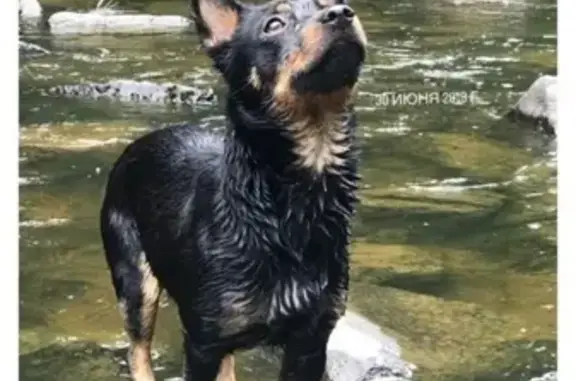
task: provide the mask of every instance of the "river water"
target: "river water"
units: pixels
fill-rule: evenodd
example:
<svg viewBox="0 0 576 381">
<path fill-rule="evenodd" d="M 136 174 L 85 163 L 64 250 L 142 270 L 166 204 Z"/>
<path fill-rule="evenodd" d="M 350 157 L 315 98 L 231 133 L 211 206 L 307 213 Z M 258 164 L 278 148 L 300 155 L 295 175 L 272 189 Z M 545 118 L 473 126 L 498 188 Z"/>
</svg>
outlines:
<svg viewBox="0 0 576 381">
<path fill-rule="evenodd" d="M 368 316 L 400 341 L 405 358 L 417 365 L 418 379 L 452 381 L 522 381 L 556 368 L 556 153 L 554 144 L 538 132 L 506 123 L 499 118 L 539 74 L 556 72 L 556 2 L 547 0 L 497 2 L 432 0 L 381 0 L 373 2 L 356 1 L 355 9 L 360 15 L 370 40 L 369 55 L 358 98 L 363 179 L 362 200 L 354 228 L 351 308 Z M 24 38 L 54 52 L 43 57 L 21 57 L 20 83 L 20 365 L 22 381 L 118 380 L 127 371 L 122 358 L 125 341 L 99 239 L 97 215 L 108 169 L 124 146 L 133 138 L 169 122 L 192 121 L 203 128 L 218 129 L 222 121 L 222 104 L 172 107 L 60 98 L 46 93 L 54 85 L 125 78 L 175 82 L 215 88 L 221 101 L 224 88 L 191 35 L 50 37 L 35 31 Z M 163 300 L 154 345 L 158 380 L 178 376 L 180 367 L 180 329 L 171 301 Z M 238 364 L 239 381 L 273 381 L 276 368 L 253 353 L 246 353 Z M 146 12 L 184 14 L 186 5 L 179 1 L 138 2 L 126 6 Z M 51 5 L 82 5 L 81 1 L 55 1 Z"/>
</svg>

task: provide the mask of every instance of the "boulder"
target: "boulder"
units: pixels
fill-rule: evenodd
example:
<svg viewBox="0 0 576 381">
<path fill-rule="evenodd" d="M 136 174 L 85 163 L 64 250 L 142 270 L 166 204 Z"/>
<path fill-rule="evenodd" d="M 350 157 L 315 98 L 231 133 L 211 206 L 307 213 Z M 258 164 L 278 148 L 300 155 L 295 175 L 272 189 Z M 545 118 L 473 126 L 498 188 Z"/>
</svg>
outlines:
<svg viewBox="0 0 576 381">
<path fill-rule="evenodd" d="M 49 89 L 49 94 L 61 96 L 90 99 L 110 99 L 124 102 L 152 104 L 182 104 L 192 105 L 200 103 L 211 103 L 217 100 L 212 88 L 204 89 L 196 87 L 170 83 L 156 83 L 148 81 L 138 81 L 126 79 L 121 80 L 115 80 L 104 83 L 93 83 L 62 85 L 55 86 Z"/>
<path fill-rule="evenodd" d="M 402 359 L 400 347 L 395 339 L 384 334 L 379 327 L 357 313 L 347 312 L 337 324 L 328 342 L 327 357 L 327 373 L 330 381 L 406 381 L 412 379 L 412 374 L 416 367 Z"/>
<path fill-rule="evenodd" d="M 87 12 L 73 11 L 57 12 L 48 18 L 48 23 L 50 31 L 53 35 L 82 35 L 105 34 L 140 34 L 163 33 L 173 33 L 184 32 L 190 30 L 191 20 L 185 17 L 177 15 L 157 15 L 141 14 L 107 8 L 98 8 Z"/>
<path fill-rule="evenodd" d="M 511 110 L 508 115 L 513 120 L 525 120 L 540 126 L 547 132 L 555 135 L 557 131 L 557 76 L 543 75 L 536 80 L 521 97 Z"/>
<path fill-rule="evenodd" d="M 39 19 L 42 15 L 42 8 L 38 0 L 19 0 L 19 14 L 22 19 L 29 20 Z"/>
</svg>

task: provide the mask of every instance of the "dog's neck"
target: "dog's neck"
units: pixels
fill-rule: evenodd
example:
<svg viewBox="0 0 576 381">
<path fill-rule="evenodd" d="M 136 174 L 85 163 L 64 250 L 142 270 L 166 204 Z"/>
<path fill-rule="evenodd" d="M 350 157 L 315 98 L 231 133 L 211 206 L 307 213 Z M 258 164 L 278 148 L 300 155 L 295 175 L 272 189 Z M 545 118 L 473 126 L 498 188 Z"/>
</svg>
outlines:
<svg viewBox="0 0 576 381">
<path fill-rule="evenodd" d="M 227 104 L 228 125 L 226 151 L 228 163 L 233 165 L 239 161 L 245 161 L 256 164 L 259 170 L 263 170 L 281 177 L 286 176 L 290 170 L 290 164 L 295 159 L 291 149 L 292 143 L 280 124 L 268 115 L 265 110 L 249 106 L 230 97 Z"/>
<path fill-rule="evenodd" d="M 338 114 L 334 113 L 291 121 L 286 121 L 271 115 L 269 110 L 261 106 L 262 102 L 250 105 L 230 97 L 227 103 L 228 127 L 228 153 L 241 148 L 243 158 L 249 155 L 251 160 L 257 162 L 260 169 L 265 168 L 277 177 L 293 182 L 310 181 L 317 181 L 327 174 L 337 172 L 339 167 L 345 166 L 347 158 L 354 156 L 355 130 L 355 119 L 352 107 Z M 230 157 L 234 162 L 238 158 Z"/>
<path fill-rule="evenodd" d="M 244 109 L 233 101 L 228 103 L 229 127 L 226 139 L 222 180 L 223 201 L 228 205 L 222 205 L 222 218 L 240 225 L 245 229 L 262 230 L 262 234 L 269 232 L 284 232 L 270 240 L 278 240 L 273 246 L 284 246 L 289 256 L 299 255 L 307 244 L 313 228 L 327 211 L 332 215 L 341 215 L 346 220 L 351 216 L 356 198 L 355 192 L 358 178 L 355 153 L 351 150 L 339 166 L 337 171 L 312 172 L 309 168 L 300 168 L 297 164 L 298 157 L 294 150 L 294 143 L 290 138 L 290 131 L 270 119 Z M 352 140 L 354 119 L 343 122 Z M 246 226 L 246 216 L 250 216 L 249 221 L 254 225 Z"/>
</svg>

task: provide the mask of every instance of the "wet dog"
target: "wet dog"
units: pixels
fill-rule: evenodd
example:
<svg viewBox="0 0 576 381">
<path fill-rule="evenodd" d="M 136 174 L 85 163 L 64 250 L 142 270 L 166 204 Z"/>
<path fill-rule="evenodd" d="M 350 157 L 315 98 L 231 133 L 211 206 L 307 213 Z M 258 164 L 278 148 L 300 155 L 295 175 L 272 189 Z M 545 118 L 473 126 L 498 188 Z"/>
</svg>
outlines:
<svg viewBox="0 0 576 381">
<path fill-rule="evenodd" d="M 350 228 L 356 202 L 358 156 L 354 134 L 355 122 L 351 101 L 365 55 L 366 38 L 359 20 L 350 6 L 340 0 L 277 0 L 261 5 L 240 4 L 234 0 L 192 0 L 191 10 L 203 47 L 229 87 L 226 111 L 228 132 L 222 137 L 202 132 L 190 125 L 173 126 L 146 134 L 127 147 L 111 170 L 101 212 L 101 231 L 106 257 L 130 342 L 129 363 L 134 381 L 154 381 L 150 353 L 160 293 L 164 289 L 177 305 L 184 334 L 185 381 L 234 381 L 233 352 L 265 344 L 284 349 L 280 377 L 281 381 L 320 381 L 325 375 L 327 341 L 347 302 Z"/>
</svg>

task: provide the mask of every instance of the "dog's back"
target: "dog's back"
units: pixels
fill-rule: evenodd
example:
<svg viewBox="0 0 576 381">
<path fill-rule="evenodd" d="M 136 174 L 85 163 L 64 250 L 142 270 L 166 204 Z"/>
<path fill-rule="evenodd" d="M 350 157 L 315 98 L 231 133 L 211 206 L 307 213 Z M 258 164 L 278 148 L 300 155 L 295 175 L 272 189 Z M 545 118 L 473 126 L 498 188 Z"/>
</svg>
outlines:
<svg viewBox="0 0 576 381">
<path fill-rule="evenodd" d="M 165 263 L 156 270 L 165 268 L 171 272 L 175 270 L 166 265 L 178 260 L 177 256 L 182 254 L 182 248 L 195 238 L 194 233 L 201 229 L 201 224 L 211 221 L 213 212 L 212 201 L 219 182 L 218 162 L 222 159 L 223 143 L 220 137 L 201 131 L 193 125 L 179 125 L 159 130 L 144 136 L 129 145 L 117 161 L 111 171 L 101 212 L 101 230 L 108 262 L 113 269 L 119 269 L 115 277 L 117 282 L 121 281 L 125 268 L 122 263 L 142 263 L 141 255 L 146 252 L 146 261 L 153 262 L 152 267 Z M 166 282 L 177 277 L 167 274 Z M 194 260 L 194 256 L 190 255 L 188 260 Z M 162 276 L 161 272 L 155 276 Z"/>
<path fill-rule="evenodd" d="M 160 240 L 177 241 L 179 235 L 186 226 L 182 224 L 203 219 L 193 218 L 195 213 L 203 213 L 202 207 L 208 205 L 219 180 L 218 163 L 221 159 L 223 148 L 222 138 L 202 131 L 191 125 L 181 125 L 158 130 L 140 138 L 127 147 L 115 164 L 109 177 L 104 204 L 105 213 L 102 217 L 112 220 L 115 213 L 127 214 L 139 221 L 139 229 L 147 245 L 154 245 L 154 236 Z M 194 202 L 197 197 L 202 197 L 202 203 Z M 150 231 L 156 232 L 150 236 L 146 233 Z M 205 212 L 209 212 L 211 208 L 205 208 Z"/>
</svg>

